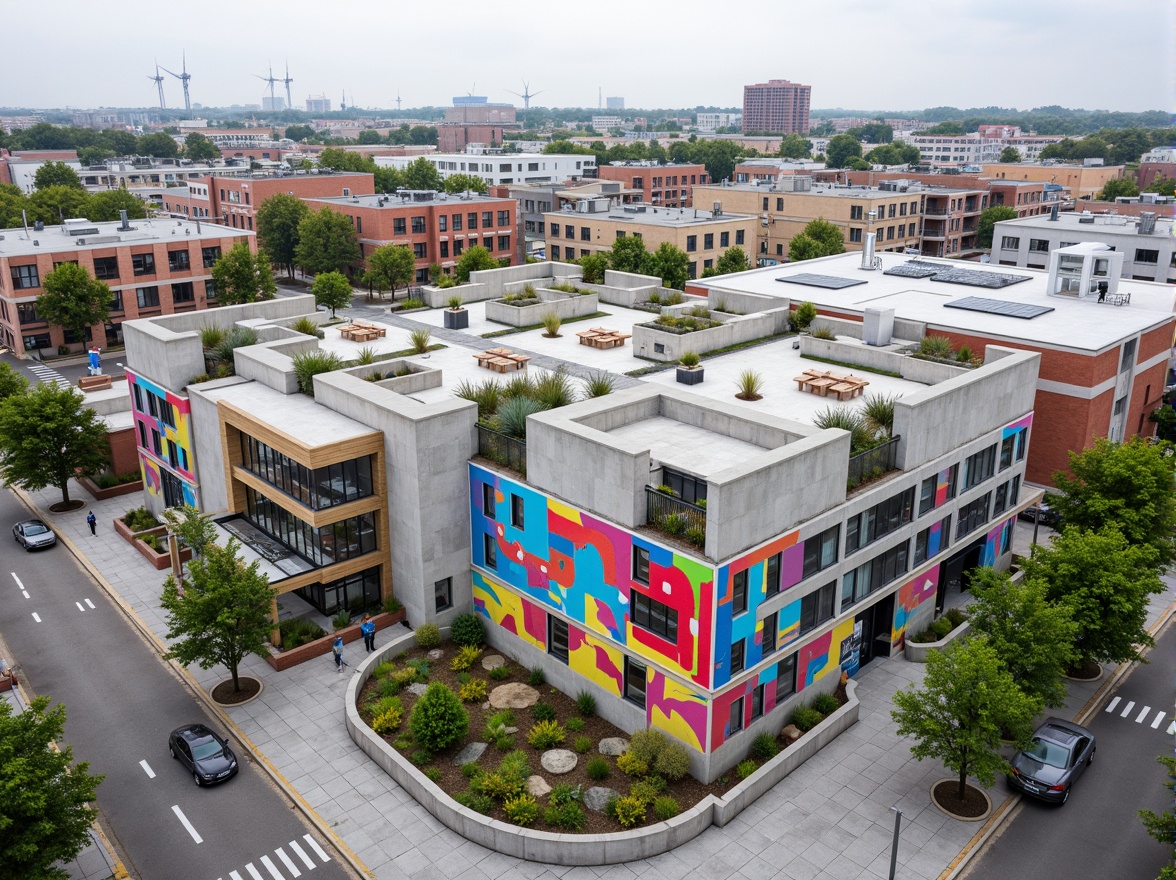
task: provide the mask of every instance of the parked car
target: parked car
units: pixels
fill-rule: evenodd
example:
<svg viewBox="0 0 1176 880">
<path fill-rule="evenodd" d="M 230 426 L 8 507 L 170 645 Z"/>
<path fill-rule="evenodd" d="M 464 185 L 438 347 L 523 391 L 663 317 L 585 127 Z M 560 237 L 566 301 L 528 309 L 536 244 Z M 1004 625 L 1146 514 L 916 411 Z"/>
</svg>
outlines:
<svg viewBox="0 0 1176 880">
<path fill-rule="evenodd" d="M 238 773 L 237 758 L 225 739 L 204 725 L 197 723 L 178 728 L 169 735 L 169 754 L 193 774 L 194 781 L 197 786 L 208 785 L 226 781 Z"/>
<path fill-rule="evenodd" d="M 1083 726 L 1056 718 L 1049 718 L 1034 734 L 1030 747 L 1017 753 L 1010 763 L 1011 770 L 1007 778 L 1011 788 L 1042 800 L 1060 805 L 1067 803 L 1073 784 L 1093 759 L 1096 749 L 1095 734 Z"/>
<path fill-rule="evenodd" d="M 1062 521 L 1061 515 L 1050 507 L 1047 500 L 1043 498 L 1038 506 L 1026 508 L 1020 512 L 1019 518 L 1031 522 L 1038 522 L 1053 529 L 1060 529 Z"/>
<path fill-rule="evenodd" d="M 49 547 L 55 545 L 57 540 L 55 533 L 42 521 L 38 519 L 32 519 L 15 524 L 13 528 L 13 534 L 16 541 L 25 547 L 27 551 Z"/>
</svg>

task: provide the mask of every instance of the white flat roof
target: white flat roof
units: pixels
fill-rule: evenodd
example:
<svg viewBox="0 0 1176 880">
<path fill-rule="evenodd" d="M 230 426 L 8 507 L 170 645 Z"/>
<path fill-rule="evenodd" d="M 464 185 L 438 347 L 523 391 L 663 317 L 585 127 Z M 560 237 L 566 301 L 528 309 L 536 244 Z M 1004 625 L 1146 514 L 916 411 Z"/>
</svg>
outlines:
<svg viewBox="0 0 1176 880">
<path fill-rule="evenodd" d="M 178 220 L 157 217 L 151 220 L 130 220 L 131 231 L 119 231 L 120 221 L 86 222 L 71 224 L 89 231 L 73 235 L 67 234 L 61 225 L 47 226 L 41 231 L 36 231 L 30 223 L 27 235 L 22 227 L 0 230 L 0 258 L 96 249 L 163 242 L 178 245 L 183 242 L 193 240 L 219 239 L 232 236 L 244 238 L 254 234 L 250 231 L 219 225 L 201 220 L 198 229 L 196 220 Z"/>
<path fill-rule="evenodd" d="M 766 451 L 764 447 L 716 433 L 701 427 L 697 427 L 663 416 L 657 416 L 627 424 L 609 431 L 614 437 L 648 446 L 655 461 L 703 478 L 729 467 L 732 463 L 742 461 Z"/>
<path fill-rule="evenodd" d="M 308 446 L 318 446 L 374 434 L 378 431 L 315 403 L 313 398 L 298 393 L 286 395 L 256 381 L 203 391 L 212 400 L 223 400 L 240 408 L 254 418 Z"/>
</svg>

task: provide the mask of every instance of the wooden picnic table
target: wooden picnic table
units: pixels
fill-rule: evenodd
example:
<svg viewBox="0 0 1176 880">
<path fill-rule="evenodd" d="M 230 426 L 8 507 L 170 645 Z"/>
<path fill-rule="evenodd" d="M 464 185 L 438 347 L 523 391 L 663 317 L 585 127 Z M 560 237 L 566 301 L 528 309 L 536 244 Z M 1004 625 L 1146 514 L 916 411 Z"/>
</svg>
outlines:
<svg viewBox="0 0 1176 880">
<path fill-rule="evenodd" d="M 625 340 L 631 337 L 631 334 L 627 334 L 602 328 L 591 328 L 588 330 L 577 333 L 580 343 L 602 349 L 607 349 L 623 345 Z"/>
<path fill-rule="evenodd" d="M 526 368 L 527 362 L 531 359 L 529 355 L 516 354 L 508 349 L 496 348 L 472 355 L 478 362 L 479 366 L 498 372 L 504 373 L 510 370 L 520 370 Z"/>
</svg>

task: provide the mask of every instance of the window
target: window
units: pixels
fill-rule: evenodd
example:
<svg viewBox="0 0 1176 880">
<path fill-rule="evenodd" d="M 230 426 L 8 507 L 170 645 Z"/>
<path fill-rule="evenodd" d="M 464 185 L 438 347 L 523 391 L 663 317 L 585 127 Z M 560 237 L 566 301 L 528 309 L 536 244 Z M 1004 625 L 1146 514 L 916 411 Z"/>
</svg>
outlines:
<svg viewBox="0 0 1176 880">
<path fill-rule="evenodd" d="M 1021 477 L 1018 473 L 1012 480 L 1009 496 L 1009 505 L 1014 505 L 1018 502 Z"/>
<path fill-rule="evenodd" d="M 449 258 L 449 241 L 441 241 L 439 244 L 441 258 Z"/>
<path fill-rule="evenodd" d="M 112 291 L 112 298 L 108 309 L 112 312 L 121 312 L 124 308 L 123 306 L 122 291 Z"/>
<path fill-rule="evenodd" d="M 461 231 L 463 227 L 462 224 L 462 214 L 455 214 L 451 216 L 452 222 L 452 227 L 453 231 Z"/>
<path fill-rule="evenodd" d="M 1034 253 L 1048 253 L 1049 249 L 1049 244 L 1048 240 L 1036 239 L 1029 239 L 1029 252 Z"/>
<path fill-rule="evenodd" d="M 1008 495 L 1009 483 L 1005 483 L 998 486 L 995 491 L 993 509 L 993 517 L 1000 514 L 1008 507 Z"/>
<path fill-rule="evenodd" d="M 767 559 L 765 564 L 766 572 L 765 580 L 766 590 L 766 595 L 770 596 L 780 591 L 781 582 L 780 577 L 780 569 L 782 558 L 782 553 L 777 553 Z"/>
<path fill-rule="evenodd" d="M 119 277 L 119 269 L 117 257 L 99 257 L 94 260 L 95 279 L 100 280 L 117 280 Z"/>
<path fill-rule="evenodd" d="M 849 228 L 849 241 L 852 243 L 859 243 L 862 241 L 863 231 L 861 228 Z"/>
<path fill-rule="evenodd" d="M 1134 262 L 1138 263 L 1153 264 L 1158 264 L 1159 251 L 1152 249 L 1136 249 L 1135 252 Z"/>
<path fill-rule="evenodd" d="M 491 519 L 495 519 L 496 497 L 496 491 L 493 485 L 488 483 L 482 483 L 482 498 L 483 514 Z"/>
<path fill-rule="evenodd" d="M 965 459 L 965 490 L 970 489 L 993 476 L 996 459 L 997 444 L 993 445 Z"/>
<path fill-rule="evenodd" d="M 888 550 L 845 574 L 842 581 L 841 611 L 845 611 L 855 603 L 862 600 L 875 591 L 880 589 L 900 576 L 908 570 L 908 541 Z"/>
<path fill-rule="evenodd" d="M 804 596 L 801 601 L 800 628 L 800 634 L 804 635 L 814 629 L 822 623 L 833 618 L 835 611 L 835 582 L 831 582 Z"/>
<path fill-rule="evenodd" d="M 556 238 L 560 237 L 560 224 L 556 223 L 551 223 L 551 233 L 552 237 Z M 618 237 L 623 237 L 623 233 L 618 232 Z"/>
<path fill-rule="evenodd" d="M 35 264 L 11 266 L 10 272 L 14 289 L 26 289 L 35 288 L 40 286 L 38 271 Z"/>
<path fill-rule="evenodd" d="M 218 246 L 202 247 L 202 262 L 204 268 L 211 268 L 221 256 L 221 248 Z"/>
<path fill-rule="evenodd" d="M 23 346 L 27 351 L 36 349 L 49 348 L 51 345 L 51 339 L 48 333 L 28 335 L 22 337 Z"/>
<path fill-rule="evenodd" d="M 564 226 L 564 237 L 571 239 L 575 238 L 575 227 L 569 224 Z"/>
<path fill-rule="evenodd" d="M 1124 373 L 1130 371 L 1135 362 L 1136 345 L 1137 341 L 1133 338 L 1126 341 L 1123 346 L 1121 352 L 1120 373 Z"/>
<path fill-rule="evenodd" d="M 478 228 L 477 217 L 478 216 L 476 212 L 469 212 L 466 217 L 467 223 L 467 228 L 470 230 L 475 230 Z"/>
<path fill-rule="evenodd" d="M 173 272 L 182 271 L 187 271 L 190 267 L 190 258 L 187 250 L 168 251 L 169 271 Z"/>
<path fill-rule="evenodd" d="M 835 525 L 819 534 L 806 540 L 804 544 L 802 579 L 810 576 L 836 563 L 838 556 L 839 526 Z"/>
<path fill-rule="evenodd" d="M 497 549 L 495 536 L 491 534 L 487 533 L 483 535 L 483 544 L 485 567 L 497 570 Z"/>
<path fill-rule="evenodd" d="M 762 210 L 766 212 L 769 210 L 769 197 L 762 197 Z"/>
<path fill-rule="evenodd" d="M 439 215 L 437 218 L 439 232 L 448 232 L 448 217 L 445 215 Z"/>
<path fill-rule="evenodd" d="M 892 225 L 887 227 L 887 231 L 886 238 L 888 240 L 893 240 L 895 232 L 895 227 Z"/>
<path fill-rule="evenodd" d="M 907 216 L 907 204 L 904 202 L 899 204 L 899 216 Z"/>
<path fill-rule="evenodd" d="M 796 654 L 792 654 L 780 661 L 777 667 L 776 692 L 776 702 L 778 706 L 782 701 L 796 692 Z"/>
<path fill-rule="evenodd" d="M 155 274 L 155 266 L 154 255 L 150 253 L 132 255 L 132 262 L 133 274 L 137 276 L 150 275 Z"/>
<path fill-rule="evenodd" d="M 43 321 L 36 312 L 36 302 L 29 303 L 18 303 L 16 306 L 19 322 L 23 324 L 38 323 Z"/>
<path fill-rule="evenodd" d="M 850 220 L 859 220 L 863 219 L 863 206 L 859 205 L 852 205 L 851 207 Z"/>
<path fill-rule="evenodd" d="M 393 220 L 393 234 L 397 236 L 403 236 L 407 234 L 407 222 L 405 218 L 401 217 L 395 217 Z"/>
<path fill-rule="evenodd" d="M 896 204 L 891 203 L 888 207 L 888 218 L 894 218 L 896 215 Z"/>
<path fill-rule="evenodd" d="M 745 231 L 741 229 L 736 231 L 736 245 L 743 245 L 745 237 Z"/>
<path fill-rule="evenodd" d="M 640 583 L 647 584 L 649 583 L 650 556 L 648 548 L 634 546 L 633 551 L 633 571 L 632 575 L 634 580 Z"/>
<path fill-rule="evenodd" d="M 778 613 L 773 613 L 764 618 L 762 626 L 762 656 L 765 657 L 776 650 L 778 634 Z"/>
<path fill-rule="evenodd" d="M 569 663 L 569 634 L 567 622 L 552 615 L 548 615 L 548 653 L 565 664 Z"/>
<path fill-rule="evenodd" d="M 632 613 L 632 619 L 633 623 L 661 636 L 671 642 L 677 643 L 678 612 L 660 602 L 635 591 L 631 593 Z"/>
<path fill-rule="evenodd" d="M 413 248 L 414 258 L 419 260 L 427 258 L 427 243 L 414 243 Z"/>
<path fill-rule="evenodd" d="M 729 244 L 730 233 L 726 231 L 720 233 L 720 248 L 727 248 Z"/>
<path fill-rule="evenodd" d="M 989 518 L 989 503 L 992 493 L 987 493 L 960 508 L 956 537 L 959 539 L 986 523 Z"/>
<path fill-rule="evenodd" d="M 624 698 L 645 709 L 646 703 L 647 667 L 642 663 L 626 656 L 624 674 Z"/>
<path fill-rule="evenodd" d="M 951 515 L 949 514 L 937 523 L 921 531 L 916 535 L 913 564 L 917 565 L 946 549 L 950 533 Z"/>
<path fill-rule="evenodd" d="M 501 227 L 510 225 L 509 216 L 509 211 L 505 210 L 497 211 L 497 225 Z"/>
<path fill-rule="evenodd" d="M 748 603 L 748 573 L 746 569 L 735 573 L 733 577 L 733 585 L 732 614 L 737 615 L 747 612 Z"/>
<path fill-rule="evenodd" d="M 914 488 L 912 487 L 849 519 L 846 526 L 846 551 L 847 555 L 887 535 L 911 521 L 913 512 Z"/>
<path fill-rule="evenodd" d="M 160 303 L 158 289 L 157 285 L 146 287 L 136 288 L 136 294 L 139 309 L 146 309 L 158 307 Z"/>
<path fill-rule="evenodd" d="M 551 245 L 551 253 L 552 259 L 557 260 L 561 259 L 561 250 L 559 245 Z"/>
<path fill-rule="evenodd" d="M 482 226 L 483 229 L 489 229 L 493 227 L 493 222 L 494 212 L 490 211 L 484 211 L 481 216 Z"/>
<path fill-rule="evenodd" d="M 1001 249 L 1008 250 L 1017 250 L 1019 247 L 1019 237 L 1011 236 L 1003 236 L 1001 240 Z"/>
<path fill-rule="evenodd" d="M 921 516 L 948 500 L 955 497 L 958 472 L 958 465 L 953 465 L 944 472 L 927 478 L 921 484 L 919 514 Z M 942 500 L 937 500 L 937 489 L 946 474 L 946 491 Z"/>
<path fill-rule="evenodd" d="M 744 706 L 745 698 L 740 697 L 731 704 L 729 726 L 729 733 L 732 735 L 744 729 Z"/>
<path fill-rule="evenodd" d="M 511 525 L 515 528 L 522 529 L 524 526 L 524 500 L 522 496 L 513 494 L 511 496 Z"/>
<path fill-rule="evenodd" d="M 714 248 L 714 233 L 708 233 L 704 235 L 704 250 L 710 250 Z"/>
<path fill-rule="evenodd" d="M 453 256 L 458 258 L 462 254 L 464 247 L 464 242 L 461 240 L 455 240 L 453 243 Z"/>
<path fill-rule="evenodd" d="M 580 241 L 591 241 L 591 227 L 580 227 Z"/>
<path fill-rule="evenodd" d="M 426 218 L 423 216 L 413 216 L 411 219 L 411 228 L 412 234 L 424 234 L 426 231 Z"/>
<path fill-rule="evenodd" d="M 764 692 L 765 686 L 761 684 L 754 687 L 751 697 L 752 701 L 751 706 L 751 719 L 753 721 L 763 716 L 764 712 Z"/>
<path fill-rule="evenodd" d="M 184 303 L 191 303 L 195 301 L 194 286 L 192 282 L 177 283 L 172 285 L 172 292 L 173 302 L 177 304 Z"/>
<path fill-rule="evenodd" d="M 209 279 L 205 281 L 205 289 L 206 299 L 213 300 L 217 297 L 214 280 Z"/>
<path fill-rule="evenodd" d="M 689 235 L 686 239 L 686 250 L 688 253 L 697 251 L 697 235 Z"/>
<path fill-rule="evenodd" d="M 497 240 L 498 250 L 503 251 L 510 250 L 510 235 L 498 235 Z"/>
<path fill-rule="evenodd" d="M 744 639 L 739 639 L 732 644 L 731 649 L 731 658 L 730 673 L 732 677 L 745 669 L 746 651 Z"/>
</svg>

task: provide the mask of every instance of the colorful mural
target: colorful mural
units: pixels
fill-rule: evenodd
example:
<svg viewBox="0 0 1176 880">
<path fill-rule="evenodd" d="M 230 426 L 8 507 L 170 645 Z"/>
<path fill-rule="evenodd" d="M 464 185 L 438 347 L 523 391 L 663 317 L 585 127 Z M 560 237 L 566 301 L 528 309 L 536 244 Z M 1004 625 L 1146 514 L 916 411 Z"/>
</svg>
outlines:
<svg viewBox="0 0 1176 880">
<path fill-rule="evenodd" d="M 1011 546 L 1012 534 L 1016 518 L 1012 517 L 999 524 L 987 533 L 981 555 L 979 565 L 991 567 L 995 565 L 998 558 L 1009 550 Z"/>
<path fill-rule="evenodd" d="M 472 575 L 473 599 L 474 610 L 539 650 L 546 651 L 546 612 L 507 589 L 499 586 L 475 571 Z"/>
<path fill-rule="evenodd" d="M 840 671 L 841 648 L 846 639 L 853 635 L 854 619 L 850 618 L 800 648 L 797 660 L 797 691 L 802 690 L 810 686 L 832 670 Z"/>
<path fill-rule="evenodd" d="M 941 567 L 937 565 L 905 582 L 899 589 L 895 606 L 895 614 L 892 632 L 892 646 L 895 651 L 904 648 L 906 632 L 910 629 L 921 630 L 934 614 L 934 598 L 938 589 Z"/>
<path fill-rule="evenodd" d="M 132 416 L 135 424 L 136 438 L 145 486 L 150 494 L 159 496 L 162 492 L 161 470 L 167 470 L 181 482 L 184 503 L 197 506 L 197 490 L 196 467 L 191 429 L 190 402 L 128 369 L 126 375 L 130 387 Z"/>
<path fill-rule="evenodd" d="M 648 671 L 646 698 L 648 727 L 659 729 L 700 751 L 706 751 L 707 701 L 705 696 L 690 689 L 651 667 Z"/>
<path fill-rule="evenodd" d="M 602 640 L 595 638 L 574 626 L 569 625 L 569 667 L 583 677 L 617 697 L 624 696 L 624 656 L 622 652 L 609 646 Z"/>
<path fill-rule="evenodd" d="M 760 714 L 765 715 L 775 708 L 777 665 L 774 664 L 714 698 L 711 720 L 711 750 L 717 749 L 731 736 L 732 708 L 737 700 L 743 699 L 740 731 L 747 728 L 753 722 L 754 700 L 754 693 L 757 688 L 762 686 L 763 707 Z"/>
</svg>

